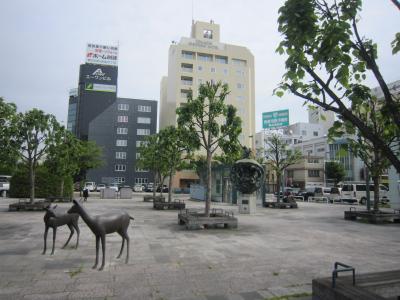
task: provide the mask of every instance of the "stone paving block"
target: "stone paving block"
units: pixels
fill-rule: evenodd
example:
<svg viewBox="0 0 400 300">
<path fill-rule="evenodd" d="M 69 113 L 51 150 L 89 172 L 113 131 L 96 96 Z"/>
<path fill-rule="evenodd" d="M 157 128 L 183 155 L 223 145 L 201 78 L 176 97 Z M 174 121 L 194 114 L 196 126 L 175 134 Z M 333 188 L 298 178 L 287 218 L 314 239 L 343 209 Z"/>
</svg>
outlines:
<svg viewBox="0 0 400 300">
<path fill-rule="evenodd" d="M 208 300 L 229 300 L 229 298 L 225 295 L 221 294 L 219 295 L 207 295 L 206 298 Z"/>
<path fill-rule="evenodd" d="M 24 296 L 23 299 L 32 300 L 67 300 L 68 298 L 69 293 L 68 292 L 58 293 L 52 293 L 48 291 L 47 293 L 33 294 L 29 294 Z"/>
<path fill-rule="evenodd" d="M 255 292 L 243 292 L 238 294 L 245 300 L 260 300 L 264 299 L 263 296 L 261 296 L 258 292 L 254 291 Z"/>
</svg>

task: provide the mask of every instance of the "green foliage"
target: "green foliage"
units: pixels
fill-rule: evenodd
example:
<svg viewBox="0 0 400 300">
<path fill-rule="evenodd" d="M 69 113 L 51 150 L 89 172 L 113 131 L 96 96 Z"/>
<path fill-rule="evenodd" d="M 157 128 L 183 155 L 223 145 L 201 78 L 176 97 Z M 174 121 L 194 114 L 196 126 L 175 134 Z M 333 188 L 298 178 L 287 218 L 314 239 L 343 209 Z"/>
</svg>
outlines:
<svg viewBox="0 0 400 300">
<path fill-rule="evenodd" d="M 392 52 L 393 54 L 397 54 L 400 50 L 400 33 L 396 33 L 395 40 L 393 40 L 391 44 L 392 48 Z"/>
<path fill-rule="evenodd" d="M 85 177 L 87 171 L 91 169 L 98 168 L 104 164 L 103 153 L 101 148 L 93 141 L 87 141 L 77 140 L 73 139 L 71 135 L 67 135 L 68 140 L 71 144 L 65 150 L 68 154 L 73 156 L 69 157 L 65 160 L 71 160 L 76 159 L 76 164 L 79 168 L 78 175 L 79 173 L 77 180 L 83 180 Z M 69 150 L 73 150 L 77 153 L 70 153 Z M 71 166 L 71 170 L 75 170 L 75 166 Z M 77 145 L 74 144 L 78 141 Z M 71 149 L 68 148 L 71 147 Z"/>
<path fill-rule="evenodd" d="M 213 156 L 218 149 L 223 153 L 235 153 L 240 151 L 241 146 L 238 140 L 241 130 L 241 120 L 236 114 L 236 108 L 231 105 L 227 105 L 225 102 L 226 97 L 229 93 L 227 84 L 206 82 L 206 84 L 200 84 L 199 91 L 197 98 L 193 98 L 192 93 L 188 95 L 187 103 L 177 109 L 178 121 L 178 127 L 188 132 L 188 143 L 190 149 L 197 150 L 201 148 L 205 150 L 207 163 L 207 195 L 205 213 L 209 214 L 211 199 L 211 165 Z"/>
<path fill-rule="evenodd" d="M 15 140 L 15 137 L 17 130 L 16 122 L 17 120 L 16 105 L 12 103 L 6 103 L 3 98 L 0 97 L 0 174 L 12 174 L 15 168 L 18 157 L 18 151 L 17 144 Z"/>
<path fill-rule="evenodd" d="M 52 171 L 48 169 L 45 165 L 39 165 L 36 170 L 35 191 L 35 196 L 39 198 L 45 198 L 51 196 L 59 196 L 62 177 L 54 176 Z M 15 172 L 10 181 L 10 197 L 17 198 L 30 198 L 30 190 L 29 167 L 23 164 L 19 164 Z M 63 178 L 64 182 L 64 190 L 62 196 L 67 197 L 72 197 L 73 193 L 73 186 L 72 177 L 67 176 Z"/>
<path fill-rule="evenodd" d="M 361 118 L 357 112 L 368 113 L 368 105 L 364 105 L 371 99 L 371 90 L 362 83 L 366 78 L 367 72 L 371 72 L 376 78 L 383 93 L 382 111 L 386 112 L 386 119 L 381 119 L 381 124 L 385 125 L 387 135 L 400 136 L 400 100 L 391 94 L 376 63 L 377 55 L 377 45 L 371 40 L 360 35 L 358 27 L 359 14 L 362 4 L 362 0 L 286 0 L 284 5 L 279 9 L 278 28 L 283 35 L 283 39 L 276 49 L 279 54 L 287 56 L 285 65 L 286 69 L 283 80 L 275 91 L 276 95 L 280 97 L 287 91 L 292 93 L 309 103 L 316 105 L 339 114 L 341 121 L 335 128 L 346 127 L 344 131 L 358 133 L 382 149 L 385 156 L 391 161 L 398 171 L 400 171 L 400 160 L 395 149 L 387 144 L 384 137 L 370 130 L 368 122 Z M 399 34 L 392 44 L 394 53 L 399 52 Z"/>
<path fill-rule="evenodd" d="M 339 182 L 344 180 L 346 173 L 346 172 L 342 164 L 334 161 L 330 161 L 332 162 L 326 162 L 325 165 L 325 172 L 326 176 L 328 179 L 332 179 L 334 180 L 334 184 L 337 185 Z"/>
</svg>

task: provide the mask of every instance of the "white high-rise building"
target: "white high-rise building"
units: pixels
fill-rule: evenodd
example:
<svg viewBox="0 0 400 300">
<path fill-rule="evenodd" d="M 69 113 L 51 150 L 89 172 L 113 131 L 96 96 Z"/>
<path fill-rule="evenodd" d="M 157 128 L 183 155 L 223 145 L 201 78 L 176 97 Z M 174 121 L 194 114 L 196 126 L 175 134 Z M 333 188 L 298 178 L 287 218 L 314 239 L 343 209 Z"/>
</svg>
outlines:
<svg viewBox="0 0 400 300">
<path fill-rule="evenodd" d="M 308 111 L 308 117 L 309 123 L 314 124 L 319 124 L 323 126 L 324 130 L 324 134 L 327 134 L 330 127 L 331 128 L 332 127 L 335 120 L 335 116 L 334 112 L 330 111 L 327 111 L 320 107 L 316 107 L 318 108 L 309 108 Z"/>
<path fill-rule="evenodd" d="M 195 98 L 198 92 L 199 85 L 208 81 L 228 83 L 230 93 L 227 97 L 226 103 L 234 105 L 237 109 L 237 114 L 242 118 L 242 133 L 239 139 L 242 144 L 253 148 L 251 136 L 255 133 L 254 57 L 246 47 L 220 43 L 220 27 L 212 21 L 208 22 L 197 21 L 192 24 L 191 37 L 182 37 L 178 43 L 173 42 L 169 48 L 168 76 L 161 79 L 160 99 L 160 129 L 176 124 L 176 110 L 181 104 L 186 102 L 187 95 L 191 89 Z"/>
</svg>

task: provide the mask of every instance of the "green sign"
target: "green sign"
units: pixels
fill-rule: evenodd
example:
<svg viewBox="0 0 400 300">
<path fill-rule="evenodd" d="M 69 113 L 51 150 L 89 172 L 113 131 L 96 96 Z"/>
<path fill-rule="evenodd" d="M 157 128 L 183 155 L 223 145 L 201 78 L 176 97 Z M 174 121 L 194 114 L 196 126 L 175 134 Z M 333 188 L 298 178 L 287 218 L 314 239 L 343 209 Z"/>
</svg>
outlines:
<svg viewBox="0 0 400 300">
<path fill-rule="evenodd" d="M 289 109 L 284 109 L 286 110 L 282 110 L 270 112 L 266 112 L 262 114 L 263 129 L 276 129 L 282 127 L 288 126 L 289 124 Z"/>
</svg>

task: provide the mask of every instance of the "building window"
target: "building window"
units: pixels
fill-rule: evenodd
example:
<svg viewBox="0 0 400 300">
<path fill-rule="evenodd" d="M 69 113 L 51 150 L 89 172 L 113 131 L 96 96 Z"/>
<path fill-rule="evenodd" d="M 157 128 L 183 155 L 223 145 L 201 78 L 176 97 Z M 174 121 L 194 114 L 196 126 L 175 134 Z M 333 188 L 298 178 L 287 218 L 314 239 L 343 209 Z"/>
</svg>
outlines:
<svg viewBox="0 0 400 300">
<path fill-rule="evenodd" d="M 135 171 L 138 172 L 149 172 L 149 170 L 145 169 L 135 168 Z"/>
<path fill-rule="evenodd" d="M 115 171 L 124 172 L 126 171 L 126 165 L 122 164 L 116 164 L 115 167 Z"/>
<path fill-rule="evenodd" d="M 216 73 L 216 68 L 215 67 L 211 67 L 211 71 L 212 73 Z"/>
<path fill-rule="evenodd" d="M 224 75 L 228 75 L 229 71 L 228 73 L 228 69 L 223 69 L 223 73 Z"/>
<path fill-rule="evenodd" d="M 138 111 L 141 112 L 151 112 L 151 106 L 138 105 Z"/>
<path fill-rule="evenodd" d="M 236 75 L 242 77 L 245 75 L 244 70 L 242 70 L 238 69 L 237 71 L 236 69 Z"/>
<path fill-rule="evenodd" d="M 237 96 L 237 101 L 242 102 L 244 101 L 244 97 L 242 96 Z"/>
<path fill-rule="evenodd" d="M 126 152 L 116 152 L 116 157 L 114 158 L 119 159 L 126 159 Z"/>
<path fill-rule="evenodd" d="M 121 147 L 126 147 L 127 145 L 127 140 L 116 140 L 116 146 Z"/>
<path fill-rule="evenodd" d="M 146 178 L 135 178 L 135 183 L 138 184 L 144 184 L 148 183 L 148 179 Z"/>
<path fill-rule="evenodd" d="M 318 147 L 317 152 L 324 152 L 325 150 L 325 148 L 319 148 Z"/>
<path fill-rule="evenodd" d="M 319 170 L 308 170 L 308 177 L 320 177 L 319 172 Z"/>
<path fill-rule="evenodd" d="M 197 58 L 198 56 L 198 60 L 208 62 L 212 62 L 213 60 L 213 56 L 209 54 L 198 53 Z"/>
<path fill-rule="evenodd" d="M 244 89 L 244 84 L 242 83 L 237 83 L 237 88 L 240 89 Z"/>
<path fill-rule="evenodd" d="M 303 135 L 307 135 L 307 131 L 306 130 L 302 130 L 301 133 Z"/>
<path fill-rule="evenodd" d="M 124 183 L 125 181 L 125 177 L 115 177 L 114 180 L 115 183 Z"/>
<path fill-rule="evenodd" d="M 137 129 L 137 135 L 141 135 L 139 136 L 146 135 L 150 135 L 150 129 Z"/>
<path fill-rule="evenodd" d="M 181 89 L 181 96 L 182 98 L 187 99 L 190 92 L 190 90 L 187 90 Z"/>
<path fill-rule="evenodd" d="M 139 159 L 140 157 L 140 153 L 136 153 L 136 159 Z"/>
<path fill-rule="evenodd" d="M 151 122 L 151 118 L 145 117 L 138 117 L 137 119 L 137 123 L 142 124 L 150 124 Z"/>
<path fill-rule="evenodd" d="M 195 53 L 193 52 L 186 51 L 182 51 L 182 58 L 188 59 L 192 59 L 193 60 L 195 56 Z"/>
<path fill-rule="evenodd" d="M 117 121 L 121 123 L 127 123 L 128 121 L 128 116 L 118 116 Z"/>
<path fill-rule="evenodd" d="M 203 68 L 200 64 L 198 67 L 198 71 L 202 71 L 203 69 Z"/>
<path fill-rule="evenodd" d="M 128 128 L 119 128 L 118 126 L 117 130 L 117 134 L 128 134 Z"/>
<path fill-rule="evenodd" d="M 191 86 L 193 82 L 193 78 L 191 77 L 181 76 L 181 84 L 183 85 L 187 85 Z"/>
<path fill-rule="evenodd" d="M 129 104 L 118 104 L 118 110 L 123 111 L 128 111 L 129 109 Z"/>
<path fill-rule="evenodd" d="M 204 30 L 203 31 L 203 38 L 212 39 L 213 37 L 213 31 L 208 29 Z"/>
<path fill-rule="evenodd" d="M 232 59 L 232 63 L 236 65 L 242 66 L 246 66 L 246 60 L 236 59 Z"/>
<path fill-rule="evenodd" d="M 215 56 L 215 60 L 217 63 L 226 64 L 228 63 L 228 58 L 224 56 L 217 56 L 219 55 Z"/>
<path fill-rule="evenodd" d="M 181 70 L 184 72 L 191 72 L 189 73 L 193 72 L 193 64 L 188 64 L 182 63 L 181 66 Z"/>
<path fill-rule="evenodd" d="M 313 136 L 318 136 L 318 131 L 314 131 L 313 134 Z"/>
<path fill-rule="evenodd" d="M 148 142 L 146 141 L 136 141 L 136 146 L 137 148 L 147 145 Z"/>
</svg>

